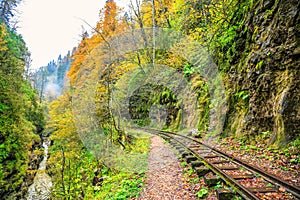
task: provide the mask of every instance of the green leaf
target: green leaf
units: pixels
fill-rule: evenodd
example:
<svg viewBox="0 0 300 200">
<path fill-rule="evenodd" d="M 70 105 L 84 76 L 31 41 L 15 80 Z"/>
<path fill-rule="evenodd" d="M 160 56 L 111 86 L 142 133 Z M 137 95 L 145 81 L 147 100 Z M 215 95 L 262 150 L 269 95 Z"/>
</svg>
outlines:
<svg viewBox="0 0 300 200">
<path fill-rule="evenodd" d="M 290 159 L 290 163 L 297 163 L 298 162 L 297 159 Z"/>
<path fill-rule="evenodd" d="M 208 195 L 208 189 L 204 187 L 202 187 L 202 189 L 197 193 L 197 197 L 200 198 L 204 197 L 207 193 Z"/>
</svg>

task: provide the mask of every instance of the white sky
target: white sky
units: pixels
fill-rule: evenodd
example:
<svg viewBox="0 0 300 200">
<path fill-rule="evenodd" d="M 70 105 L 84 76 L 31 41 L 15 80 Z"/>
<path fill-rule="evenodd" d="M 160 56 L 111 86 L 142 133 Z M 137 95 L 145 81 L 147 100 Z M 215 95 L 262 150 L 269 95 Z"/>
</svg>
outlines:
<svg viewBox="0 0 300 200">
<path fill-rule="evenodd" d="M 81 40 L 82 26 L 87 30 L 91 30 L 81 19 L 87 21 L 90 25 L 95 26 L 97 21 L 99 20 L 99 12 L 101 8 L 103 8 L 106 0 L 23 0 L 23 2 L 17 9 L 20 13 L 19 20 L 20 20 L 18 32 L 23 35 L 23 37 L 31 53 L 32 63 L 31 67 L 36 68 L 47 65 L 52 60 L 56 60 L 60 54 L 63 56 L 67 54 L 68 50 L 72 50 Z M 117 5 L 122 6 L 127 5 L 129 1 L 127 0 L 116 0 Z"/>
</svg>

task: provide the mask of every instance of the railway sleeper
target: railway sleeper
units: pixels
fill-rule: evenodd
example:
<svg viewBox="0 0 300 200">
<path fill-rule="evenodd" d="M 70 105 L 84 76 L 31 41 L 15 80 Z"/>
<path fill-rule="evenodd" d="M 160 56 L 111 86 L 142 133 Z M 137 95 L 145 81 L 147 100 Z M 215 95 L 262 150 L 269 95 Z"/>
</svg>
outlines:
<svg viewBox="0 0 300 200">
<path fill-rule="evenodd" d="M 196 153 L 201 154 L 207 154 L 211 152 L 211 150 L 200 150 Z"/>
<path fill-rule="evenodd" d="M 185 149 L 181 146 L 172 146 L 178 151 L 185 151 Z"/>
<path fill-rule="evenodd" d="M 190 145 L 189 148 L 197 148 L 198 149 L 202 147 L 198 144 L 192 144 L 194 145 Z M 207 148 L 206 147 L 206 149 L 207 149 Z"/>
<path fill-rule="evenodd" d="M 171 140 L 169 143 L 171 145 L 175 147 L 175 146 L 179 144 Z"/>
<path fill-rule="evenodd" d="M 191 147 L 193 148 L 189 148 L 194 151 L 198 151 L 200 149 L 196 147 Z"/>
<path fill-rule="evenodd" d="M 221 164 L 228 163 L 231 161 L 227 160 L 220 160 L 216 161 L 212 161 L 211 163 L 214 164 Z"/>
<path fill-rule="evenodd" d="M 207 148 L 203 148 L 199 147 L 201 148 L 194 147 L 190 148 L 194 150 L 196 151 L 197 151 L 197 152 L 202 154 L 203 153 L 208 153 L 212 152 L 212 150 Z"/>
<path fill-rule="evenodd" d="M 238 170 L 239 168 L 235 166 L 221 166 L 217 168 L 220 168 L 218 169 L 225 170 Z M 213 164 L 214 164 L 214 163 L 213 162 Z"/>
<path fill-rule="evenodd" d="M 195 170 L 197 174 L 199 177 L 202 177 L 211 171 L 210 170 L 208 167 L 204 166 L 199 166 L 201 167 L 196 167 Z"/>
<path fill-rule="evenodd" d="M 185 158 L 190 155 L 191 155 L 191 153 L 186 151 L 185 150 L 182 154 L 181 152 L 181 158 Z"/>
<path fill-rule="evenodd" d="M 212 173 L 207 173 L 204 177 L 204 181 L 207 186 L 210 187 L 217 185 L 221 180 L 220 177 Z"/>
<path fill-rule="evenodd" d="M 192 161 L 196 161 L 197 159 L 195 156 L 191 155 L 185 157 L 187 163 L 191 163 Z"/>
<path fill-rule="evenodd" d="M 174 147 L 174 148 L 182 146 L 180 144 L 176 142 L 171 140 L 169 143 L 170 145 Z"/>
<path fill-rule="evenodd" d="M 178 145 L 173 146 L 178 150 L 184 148 L 182 146 L 177 144 Z"/>
<path fill-rule="evenodd" d="M 276 187 L 267 187 L 265 188 L 246 188 L 249 190 L 254 193 L 265 193 L 274 192 L 278 192 L 278 188 Z"/>
<path fill-rule="evenodd" d="M 191 163 L 190 163 L 193 168 L 199 167 L 204 165 L 204 163 L 198 160 L 194 160 L 196 161 L 191 161 Z"/>
<path fill-rule="evenodd" d="M 255 177 L 253 174 L 247 174 L 243 175 L 231 175 L 232 178 L 236 180 L 247 179 L 251 179 Z"/>
<path fill-rule="evenodd" d="M 180 154 L 183 154 L 184 152 L 188 152 L 183 148 L 181 148 L 177 150 Z"/>
<path fill-rule="evenodd" d="M 215 158 L 219 157 L 222 158 L 218 155 L 203 155 L 204 158 Z"/>
<path fill-rule="evenodd" d="M 184 153 L 185 151 L 186 153 L 186 150 L 182 148 L 181 149 L 177 149 L 177 152 L 180 154 Z"/>
<path fill-rule="evenodd" d="M 233 189 L 218 188 L 216 191 L 216 193 L 218 200 L 229 200 L 233 199 L 236 196 L 232 190 Z"/>
<path fill-rule="evenodd" d="M 171 141 L 170 138 L 170 137 L 165 136 L 161 135 L 161 137 L 165 140 L 169 142 Z"/>
</svg>

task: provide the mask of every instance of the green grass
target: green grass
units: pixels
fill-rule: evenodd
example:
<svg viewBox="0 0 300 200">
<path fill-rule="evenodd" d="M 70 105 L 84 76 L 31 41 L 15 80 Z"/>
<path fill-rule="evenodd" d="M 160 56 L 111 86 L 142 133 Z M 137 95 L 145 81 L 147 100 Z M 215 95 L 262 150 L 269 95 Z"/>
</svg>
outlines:
<svg viewBox="0 0 300 200">
<path fill-rule="evenodd" d="M 52 161 L 52 174 L 54 186 L 54 190 L 52 194 L 53 199 L 97 199 L 101 200 L 106 199 L 129 199 L 133 197 L 138 197 L 143 187 L 144 187 L 145 173 L 147 169 L 147 161 L 150 144 L 150 138 L 145 136 L 135 136 L 130 149 L 126 150 L 121 154 L 114 155 L 111 159 L 111 161 L 120 161 L 120 165 L 111 165 L 94 157 L 91 153 L 86 150 L 83 150 L 80 155 L 76 155 L 81 152 L 73 152 L 73 157 L 68 158 L 71 155 L 66 153 L 66 164 L 64 172 L 64 180 L 65 190 L 63 190 L 63 186 L 61 180 L 61 159 Z M 59 151 L 57 155 L 52 152 L 52 159 L 61 155 Z M 103 179 L 104 180 L 94 183 L 95 177 Z M 80 157 L 79 161 L 72 158 L 75 157 Z"/>
<path fill-rule="evenodd" d="M 86 196 L 85 199 L 91 199 L 89 198 L 98 199 L 110 199 L 108 200 L 115 199 L 127 199 L 133 197 L 138 197 L 141 191 L 144 186 L 144 181 L 145 177 L 144 173 L 141 174 L 135 173 L 117 172 L 119 173 L 112 172 L 110 172 L 106 175 L 108 175 L 105 179 L 102 184 L 102 188 L 100 186 L 96 192 L 95 196 Z"/>
<path fill-rule="evenodd" d="M 138 197 L 144 186 L 145 174 L 146 168 L 145 171 L 133 172 L 115 172 L 107 171 L 102 174 L 106 177 L 103 182 L 101 187 L 97 188 L 96 194 L 94 199 L 110 199 L 108 200 L 117 199 L 115 200 L 129 199 L 133 197 Z M 138 153 L 142 155 L 139 161 L 140 163 L 144 163 L 144 166 L 147 162 L 147 156 L 149 152 L 150 144 L 150 140 L 149 136 L 145 135 L 139 135 L 134 141 L 133 147 L 131 151 L 133 153 Z M 84 199 L 88 199 L 92 197 L 88 197 Z"/>
</svg>

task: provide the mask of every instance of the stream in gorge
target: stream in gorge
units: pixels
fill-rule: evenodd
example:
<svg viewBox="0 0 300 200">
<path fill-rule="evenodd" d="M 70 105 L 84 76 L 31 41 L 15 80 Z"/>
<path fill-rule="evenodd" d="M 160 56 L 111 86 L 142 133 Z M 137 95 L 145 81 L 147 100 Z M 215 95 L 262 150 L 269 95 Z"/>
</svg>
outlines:
<svg viewBox="0 0 300 200">
<path fill-rule="evenodd" d="M 37 172 L 35 176 L 33 184 L 28 188 L 28 196 L 27 200 L 44 200 L 48 199 L 51 193 L 51 189 L 53 185 L 51 179 L 51 177 L 46 173 L 46 169 L 48 153 L 48 149 L 51 142 L 49 138 L 44 138 L 43 144 L 44 150 L 44 157 L 42 161 L 39 165 L 38 171 Z"/>
</svg>

